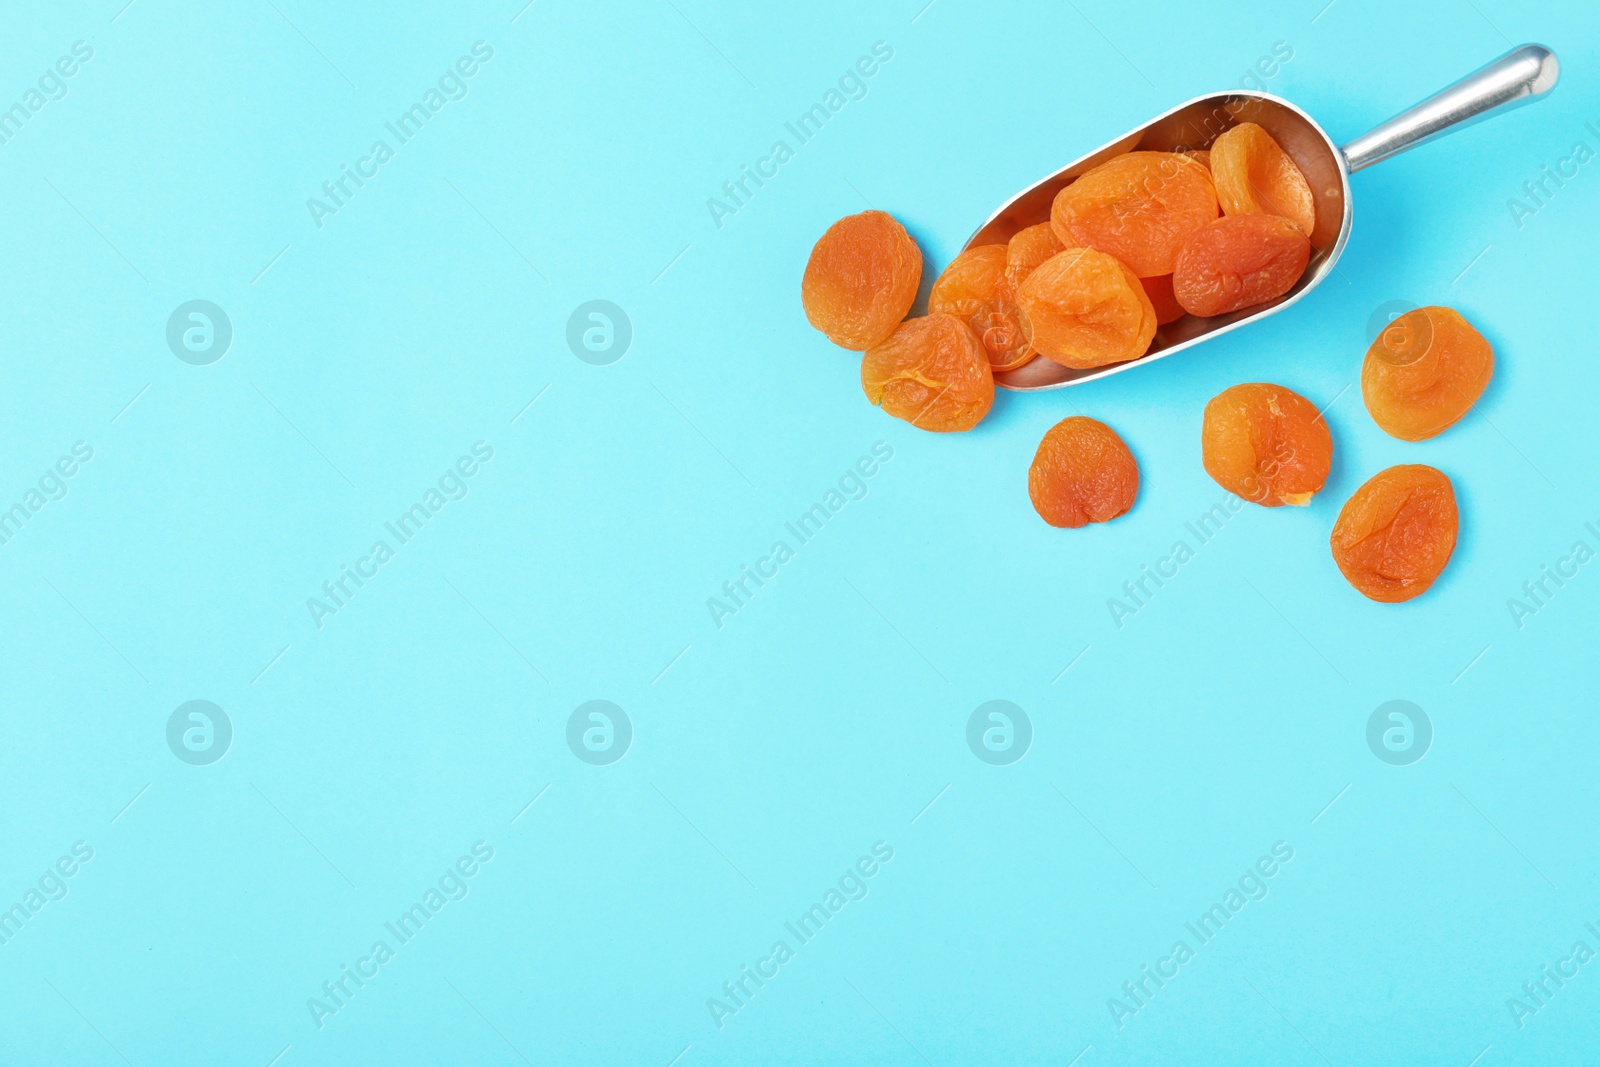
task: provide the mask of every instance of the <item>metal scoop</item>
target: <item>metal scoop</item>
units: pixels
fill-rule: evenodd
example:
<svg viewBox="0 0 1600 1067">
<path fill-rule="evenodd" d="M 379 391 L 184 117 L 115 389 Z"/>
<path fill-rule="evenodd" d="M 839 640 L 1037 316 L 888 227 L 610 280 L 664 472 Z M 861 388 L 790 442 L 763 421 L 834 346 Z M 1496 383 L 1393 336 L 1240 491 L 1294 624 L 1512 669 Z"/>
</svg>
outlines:
<svg viewBox="0 0 1600 1067">
<path fill-rule="evenodd" d="M 1304 173 L 1314 195 L 1316 215 L 1310 263 L 1296 285 L 1276 300 L 1223 315 L 1204 318 L 1188 315 L 1159 329 L 1148 352 L 1139 359 L 1087 370 L 1074 370 L 1041 356 L 1016 369 L 995 374 L 995 384 L 1012 390 L 1035 391 L 1074 385 L 1138 367 L 1277 312 L 1301 299 L 1331 272 L 1348 239 L 1352 221 L 1349 174 L 1473 122 L 1543 96 L 1556 84 L 1560 72 L 1556 55 L 1543 45 L 1526 43 L 1340 148 L 1310 116 L 1288 101 L 1270 94 L 1243 90 L 1194 98 L 1081 158 L 1008 201 L 963 246 L 1003 243 L 1023 227 L 1048 220 L 1055 195 L 1075 178 L 1108 159 L 1133 150 L 1171 151 L 1208 148 L 1218 135 L 1240 122 L 1254 122 L 1270 133 Z"/>
</svg>

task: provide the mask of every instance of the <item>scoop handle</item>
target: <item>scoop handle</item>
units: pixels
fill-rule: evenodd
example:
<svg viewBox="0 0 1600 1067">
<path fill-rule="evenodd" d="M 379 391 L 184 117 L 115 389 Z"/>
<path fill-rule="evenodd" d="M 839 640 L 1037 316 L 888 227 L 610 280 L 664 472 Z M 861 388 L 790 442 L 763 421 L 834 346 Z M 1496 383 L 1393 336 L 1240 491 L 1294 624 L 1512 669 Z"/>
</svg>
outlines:
<svg viewBox="0 0 1600 1067">
<path fill-rule="evenodd" d="M 1556 85 L 1560 71 L 1558 59 L 1550 49 L 1540 44 L 1523 44 L 1341 147 L 1348 169 L 1352 173 L 1469 124 L 1540 97 Z"/>
</svg>

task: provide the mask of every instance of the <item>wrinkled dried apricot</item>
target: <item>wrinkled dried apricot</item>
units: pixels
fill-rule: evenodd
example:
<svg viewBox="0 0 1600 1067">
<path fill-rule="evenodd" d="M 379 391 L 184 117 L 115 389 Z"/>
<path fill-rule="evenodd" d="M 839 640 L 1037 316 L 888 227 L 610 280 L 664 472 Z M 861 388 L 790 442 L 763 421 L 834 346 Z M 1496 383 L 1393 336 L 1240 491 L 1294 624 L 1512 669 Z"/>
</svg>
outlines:
<svg viewBox="0 0 1600 1067">
<path fill-rule="evenodd" d="M 1089 170 L 1059 192 L 1052 203 L 1051 225 L 1063 246 L 1087 246 L 1118 257 L 1140 277 L 1171 274 L 1181 245 L 1194 231 L 1219 216 L 1219 206 L 1208 169 L 1177 153 L 1140 151 L 1123 154 Z"/>
<path fill-rule="evenodd" d="M 1149 298 L 1156 313 L 1158 325 L 1165 325 L 1180 318 L 1186 313 L 1176 299 L 1173 288 L 1173 280 L 1171 274 L 1139 279 Z"/>
<path fill-rule="evenodd" d="M 1390 603 L 1408 600 L 1426 591 L 1444 569 L 1455 547 L 1460 519 L 1450 478 L 1431 466 L 1402 464 L 1382 471 L 1361 486 L 1345 504 L 1329 538 L 1333 557 L 1343 575 L 1355 589 L 1371 599 Z"/>
<path fill-rule="evenodd" d="M 1191 314 L 1206 316 L 1223 314 L 1272 300 L 1291 289 L 1304 272 L 1310 257 L 1310 242 L 1294 223 L 1275 215 L 1227 215 L 1206 225 L 1190 236 L 1179 253 L 1173 275 L 1174 294 L 1182 307 Z"/>
<path fill-rule="evenodd" d="M 990 363 L 981 343 L 965 321 L 950 314 L 932 314 L 902 322 L 887 339 L 865 351 L 861 367 L 861 383 L 868 399 L 888 413 L 922 429 L 941 432 L 969 430 L 980 421 L 992 406 L 994 388 Z"/>
<path fill-rule="evenodd" d="M 999 372 L 1017 368 L 1032 360 L 1036 355 L 1029 342 L 1022 324 L 1020 311 L 1014 302 L 1003 300 L 997 300 L 981 306 L 967 321 L 985 349 L 993 372 Z"/>
<path fill-rule="evenodd" d="M 1029 470 L 1028 485 L 1030 498 L 1037 513 L 1054 527 L 1078 528 L 1090 523 L 1107 522 L 1127 512 L 1134 504 L 1139 488 L 1138 464 L 1124 442 L 1110 427 L 1092 418 L 1077 416 L 1061 420 L 1043 436 Z"/>
<path fill-rule="evenodd" d="M 1002 294 L 1013 300 L 1025 279 L 1041 264 L 1067 247 L 1058 239 L 1049 223 L 1040 223 L 1023 229 L 1014 235 L 1008 244 Z"/>
<path fill-rule="evenodd" d="M 1415 309 L 1398 317 L 1375 339 L 1366 356 L 1362 373 L 1362 391 L 1367 410 L 1382 430 L 1402 440 L 1416 441 L 1434 437 L 1460 419 L 1478 400 L 1492 377 L 1494 366 L 1492 346 L 1458 312 L 1446 307 L 1433 306 Z"/>
<path fill-rule="evenodd" d="M 1196 150 L 1192 149 L 1180 150 L 1179 153 L 1210 169 L 1210 164 L 1211 154 L 1209 150 L 1203 149 Z"/>
<path fill-rule="evenodd" d="M 1265 506 L 1306 505 L 1323 486 L 1331 466 L 1332 446 L 1330 431 L 1314 405 L 1299 394 L 1275 384 L 1253 383 L 1232 386 L 1208 402 L 1204 410 L 1202 432 L 1203 467 L 1220 486 L 1241 498 Z"/>
<path fill-rule="evenodd" d="M 1308 236 L 1313 232 L 1316 219 L 1315 202 L 1308 181 L 1293 160 L 1263 127 L 1246 121 L 1222 133 L 1211 146 L 1210 168 L 1219 202 L 1227 215 L 1267 214 L 1287 218 Z"/>
<path fill-rule="evenodd" d="M 966 321 L 985 348 L 993 371 L 1014 369 L 1034 357 L 1022 329 L 1020 315 L 1004 279 L 1008 252 L 1006 245 L 986 245 L 968 249 L 957 256 L 935 282 L 929 297 L 929 312 L 954 315 Z"/>
<path fill-rule="evenodd" d="M 955 257 L 935 281 L 930 292 L 928 305 L 930 312 L 955 315 L 964 318 L 977 311 L 980 306 L 995 299 L 1006 265 L 1008 246 L 1001 244 L 971 247 Z"/>
<path fill-rule="evenodd" d="M 1086 369 L 1137 358 L 1146 352 L 1157 326 L 1155 309 L 1135 273 L 1113 256 L 1088 248 L 1071 248 L 1057 254 L 1040 265 L 1023 283 L 1017 301 L 1027 338 L 1035 351 L 1067 367 Z"/>
<path fill-rule="evenodd" d="M 920 250 L 904 228 L 888 213 L 870 210 L 838 220 L 814 245 L 802 279 L 802 303 L 809 322 L 839 347 L 860 352 L 888 337 L 912 307 L 921 277 L 922 261 Z"/>
</svg>

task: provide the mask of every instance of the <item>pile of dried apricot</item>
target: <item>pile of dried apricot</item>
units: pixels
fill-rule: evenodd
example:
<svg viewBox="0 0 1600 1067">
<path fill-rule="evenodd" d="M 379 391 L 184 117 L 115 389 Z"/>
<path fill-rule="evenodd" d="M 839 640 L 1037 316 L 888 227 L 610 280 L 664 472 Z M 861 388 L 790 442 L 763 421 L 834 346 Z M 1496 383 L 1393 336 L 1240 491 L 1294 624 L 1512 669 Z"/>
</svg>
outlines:
<svg viewBox="0 0 1600 1067">
<path fill-rule="evenodd" d="M 1055 192 L 1047 218 L 1005 220 L 982 231 L 1005 240 L 965 248 L 932 284 L 926 315 L 909 318 L 922 276 L 922 253 L 900 222 L 876 209 L 840 219 L 816 242 L 801 282 L 807 320 L 837 345 L 863 353 L 859 375 L 866 397 L 889 414 L 931 432 L 960 432 L 976 427 L 992 407 L 996 379 L 1040 357 L 1080 371 L 1139 359 L 1159 340 L 1163 328 L 1184 318 L 1229 315 L 1279 299 L 1296 287 L 1316 251 L 1317 203 L 1303 170 L 1265 128 L 1243 121 L 1220 133 L 1206 149 L 1125 152 L 1088 169 Z M 1352 587 L 1375 601 L 1400 602 L 1424 593 L 1442 573 L 1455 548 L 1459 519 L 1452 481 L 1430 465 L 1393 466 L 1373 476 L 1344 503 L 1329 538 L 1334 562 Z M 1227 388 L 1205 405 L 1201 433 L 1202 467 L 1229 494 L 1264 507 L 1305 506 L 1325 487 L 1333 463 L 1333 435 L 1313 402 L 1277 383 L 1246 383 Z M 1396 438 L 1415 442 L 1436 436 L 1462 418 L 1480 399 L 1494 372 L 1491 344 L 1453 308 L 1424 306 L 1398 317 L 1370 344 L 1360 376 L 1365 406 L 1379 427 Z M 1132 509 L 1140 488 L 1140 468 L 1124 440 L 1103 422 L 1077 415 L 1054 424 L 1040 442 L 1027 475 L 1033 508 L 1050 526 L 1072 528 L 1111 521 Z"/>
<path fill-rule="evenodd" d="M 1241 122 L 1220 135 L 1208 150 L 1126 152 L 1090 168 L 1059 190 L 1046 217 L 1000 233 L 1006 241 L 969 247 L 951 261 L 933 285 L 928 302 L 929 314 L 950 316 L 972 333 L 993 375 L 1013 371 L 1040 356 L 1074 369 L 1089 369 L 1138 359 L 1149 351 L 1161 328 L 1189 315 L 1222 315 L 1276 299 L 1294 287 L 1308 264 L 1316 210 L 1307 181 L 1293 160 L 1261 126 Z M 921 250 L 899 222 L 883 211 L 870 210 L 839 220 L 815 243 L 802 280 L 802 303 L 809 322 L 840 347 L 865 352 L 890 341 L 913 306 L 922 272 Z M 947 323 L 907 332 L 894 347 L 893 378 L 902 385 L 885 392 L 882 366 L 862 375 L 869 400 L 927 429 L 969 429 L 990 405 L 974 400 L 981 387 L 963 360 L 951 365 L 952 326 Z M 913 378 L 932 396 L 948 386 L 955 396 L 944 415 L 901 402 Z"/>
</svg>

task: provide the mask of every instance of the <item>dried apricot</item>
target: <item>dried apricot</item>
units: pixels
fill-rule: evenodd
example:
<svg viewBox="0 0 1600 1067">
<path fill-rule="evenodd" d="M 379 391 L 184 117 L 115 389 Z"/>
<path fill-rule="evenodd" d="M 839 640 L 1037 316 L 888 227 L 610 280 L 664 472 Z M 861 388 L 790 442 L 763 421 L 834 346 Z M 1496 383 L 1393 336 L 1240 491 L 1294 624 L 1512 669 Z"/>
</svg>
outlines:
<svg viewBox="0 0 1600 1067">
<path fill-rule="evenodd" d="M 1022 324 L 1020 311 L 1014 302 L 1003 300 L 997 300 L 981 306 L 967 321 L 986 351 L 993 372 L 999 372 L 1017 368 L 1032 360 L 1036 355 L 1029 342 Z"/>
<path fill-rule="evenodd" d="M 1211 154 L 1209 150 L 1203 149 L 1196 150 L 1192 149 L 1179 150 L 1179 154 L 1183 155 L 1193 160 L 1210 169 L 1210 164 Z"/>
<path fill-rule="evenodd" d="M 1007 259 L 1007 246 L 1002 244 L 971 247 L 955 257 L 935 281 L 930 292 L 928 305 L 930 312 L 956 315 L 965 318 L 977 311 L 980 306 L 995 299 L 998 287 L 1003 277 Z"/>
<path fill-rule="evenodd" d="M 1378 426 L 1393 436 L 1410 442 L 1432 438 L 1459 420 L 1477 401 L 1493 376 L 1494 362 L 1491 344 L 1457 312 L 1447 307 L 1430 306 L 1409 311 L 1395 319 L 1377 338 L 1367 352 L 1362 373 L 1362 391 L 1366 407 Z"/>
<path fill-rule="evenodd" d="M 1243 122 L 1222 133 L 1211 145 L 1210 169 L 1219 203 L 1227 215 L 1267 214 L 1287 218 L 1308 236 L 1313 232 L 1316 220 L 1315 203 L 1309 183 L 1294 161 L 1265 129 L 1255 123 Z"/>
<path fill-rule="evenodd" d="M 1051 225 L 1064 247 L 1086 246 L 1114 255 L 1141 277 L 1172 274 L 1179 249 L 1190 234 L 1219 215 L 1219 206 L 1208 169 L 1178 153 L 1139 151 L 1118 156 L 1087 171 L 1059 192 L 1052 203 Z"/>
<path fill-rule="evenodd" d="M 1053 232 L 1048 222 L 1027 227 L 1015 234 L 1008 243 L 1002 295 L 1014 300 L 1016 294 L 1027 277 L 1042 263 L 1066 248 Z"/>
<path fill-rule="evenodd" d="M 1034 357 L 1022 329 L 1020 316 L 1004 277 L 1008 252 L 1007 245 L 987 245 L 969 248 L 954 259 L 934 284 L 929 299 L 929 312 L 954 315 L 966 321 L 985 348 L 993 370 L 1002 371 L 1020 366 Z"/>
<path fill-rule="evenodd" d="M 898 222 L 886 212 L 871 210 L 844 218 L 833 224 L 814 245 L 802 280 L 802 303 L 809 322 L 838 346 L 860 352 L 888 337 L 912 307 L 921 277 L 922 256 L 915 242 Z"/>
<path fill-rule="evenodd" d="M 1453 487 L 1448 477 L 1433 467 L 1422 465 L 1397 465 L 1380 472 L 1362 486 L 1345 502 L 1329 539 L 1333 557 L 1342 574 L 1356 590 L 1373 600 L 1392 603 L 1408 600 L 1426 591 L 1447 565 L 1457 540 L 1459 518 Z"/>
<path fill-rule="evenodd" d="M 1137 358 L 1146 352 L 1157 326 L 1155 309 L 1135 273 L 1113 256 L 1087 248 L 1071 248 L 1057 254 L 1040 265 L 1023 283 L 1017 301 L 1027 338 L 1035 351 L 1067 367 L 1086 369 Z"/>
<path fill-rule="evenodd" d="M 956 316 L 936 313 L 902 322 L 887 339 L 865 351 L 861 367 L 862 388 L 870 401 L 890 414 L 923 429 L 933 431 L 966 431 L 980 422 L 993 403 L 994 387 L 989 361 L 983 347 L 966 322 Z"/>
<path fill-rule="evenodd" d="M 1240 497 L 1264 506 L 1306 505 L 1323 486 L 1331 466 L 1332 446 L 1330 431 L 1315 406 L 1301 395 L 1276 384 L 1252 383 L 1233 386 L 1209 401 L 1204 410 L 1202 433 L 1203 466 L 1220 486 Z"/>
<path fill-rule="evenodd" d="M 1173 280 L 1171 274 L 1139 279 L 1151 301 L 1157 317 L 1157 325 L 1164 325 L 1175 321 L 1186 313 L 1176 299 L 1173 288 Z"/>
<path fill-rule="evenodd" d="M 1139 488 L 1138 464 L 1124 442 L 1110 427 L 1092 418 L 1077 416 L 1061 420 L 1043 436 L 1029 470 L 1028 484 L 1030 498 L 1037 513 L 1054 527 L 1078 528 L 1090 523 L 1107 522 L 1127 512 L 1134 504 Z"/>
<path fill-rule="evenodd" d="M 1310 241 L 1292 222 L 1277 215 L 1227 215 L 1208 224 L 1189 237 L 1178 256 L 1173 275 L 1174 293 L 1179 303 L 1190 313 L 1201 316 L 1220 315 L 1274 299 L 1291 289 L 1304 272 L 1310 257 Z"/>
</svg>

